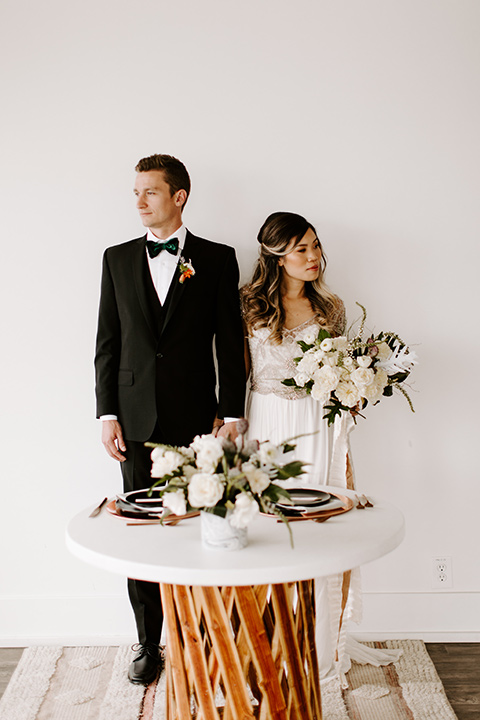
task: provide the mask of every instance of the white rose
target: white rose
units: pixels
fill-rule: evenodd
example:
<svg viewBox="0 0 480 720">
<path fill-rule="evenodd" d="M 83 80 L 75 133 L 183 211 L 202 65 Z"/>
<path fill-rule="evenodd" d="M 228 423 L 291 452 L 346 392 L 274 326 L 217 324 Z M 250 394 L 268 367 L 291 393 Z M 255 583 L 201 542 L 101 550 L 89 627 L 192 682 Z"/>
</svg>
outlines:
<svg viewBox="0 0 480 720">
<path fill-rule="evenodd" d="M 179 450 L 186 459 L 193 460 L 195 456 L 194 451 L 191 447 L 180 447 Z"/>
<path fill-rule="evenodd" d="M 347 338 L 343 336 L 339 336 L 339 337 L 333 339 L 333 344 L 336 349 L 343 352 L 347 349 L 348 345 L 348 340 Z"/>
<path fill-rule="evenodd" d="M 374 372 L 371 368 L 367 368 L 359 367 L 351 373 L 351 379 L 356 386 L 361 390 L 372 383 L 374 379 Z"/>
<path fill-rule="evenodd" d="M 197 508 L 206 507 L 213 507 L 221 500 L 224 491 L 224 487 L 218 475 L 206 473 L 196 473 L 191 478 L 188 487 L 188 501 L 190 505 Z"/>
<path fill-rule="evenodd" d="M 369 385 L 362 389 L 362 396 L 367 400 L 372 403 L 374 403 L 380 400 L 382 396 L 383 392 L 383 388 L 376 385 L 376 383 L 372 383 Z"/>
<path fill-rule="evenodd" d="M 176 470 L 183 465 L 184 457 L 175 451 L 168 450 L 161 456 L 156 458 L 152 464 L 151 475 L 152 477 L 159 478 L 171 474 Z"/>
<path fill-rule="evenodd" d="M 180 489 L 176 491 L 168 492 L 164 493 L 163 498 L 163 506 L 171 510 L 174 514 L 179 515 L 183 515 L 187 512 L 185 495 L 183 490 Z"/>
<path fill-rule="evenodd" d="M 166 448 L 163 446 L 159 447 L 155 447 L 152 451 L 151 454 L 151 458 L 152 462 L 154 462 L 161 458 L 164 455 Z"/>
<path fill-rule="evenodd" d="M 249 484 L 252 491 L 257 494 L 261 494 L 270 484 L 270 479 L 268 475 L 259 468 L 256 468 L 250 464 L 245 463 L 243 466 L 243 470 L 245 474 Z M 246 468 L 247 464 L 251 467 Z"/>
<path fill-rule="evenodd" d="M 261 443 L 258 452 L 259 457 L 262 464 L 275 464 L 278 460 L 279 451 L 276 445 L 268 441 Z"/>
<path fill-rule="evenodd" d="M 311 395 L 313 399 L 322 403 L 326 401 L 329 395 L 329 391 L 325 390 L 324 386 L 318 383 L 314 383 L 313 387 L 312 385 Z"/>
<path fill-rule="evenodd" d="M 314 329 L 310 328 L 305 331 L 302 338 L 303 341 L 308 344 L 313 344 L 315 341 L 317 337 L 317 331 Z"/>
<path fill-rule="evenodd" d="M 338 352 L 332 352 L 324 356 L 323 361 L 324 365 L 328 365 L 332 367 L 336 366 L 338 361 Z"/>
<path fill-rule="evenodd" d="M 325 365 L 318 369 L 314 374 L 314 379 L 315 383 L 323 387 L 325 392 L 333 390 L 337 387 L 339 381 L 339 377 L 337 371 L 333 368 L 327 365 Z"/>
<path fill-rule="evenodd" d="M 295 382 L 297 386 L 304 387 L 305 385 L 310 379 L 309 375 L 303 372 L 299 372 L 301 373 L 297 373 L 294 377 Z"/>
<path fill-rule="evenodd" d="M 321 343 L 319 348 L 325 352 L 329 352 L 333 347 L 333 339 L 331 338 L 325 338 Z"/>
<path fill-rule="evenodd" d="M 367 368 L 371 365 L 372 359 L 371 357 L 367 356 L 360 356 L 356 358 L 357 365 L 363 368 Z"/>
<path fill-rule="evenodd" d="M 338 384 L 336 391 L 336 395 L 339 401 L 344 405 L 348 407 L 353 407 L 360 401 L 361 397 L 359 392 L 357 388 L 353 382 L 348 381 L 344 382 L 343 381 Z"/>
<path fill-rule="evenodd" d="M 191 479 L 192 476 L 198 472 L 196 467 L 195 467 L 191 465 L 185 465 L 183 468 L 183 475 L 187 480 Z"/>
<path fill-rule="evenodd" d="M 353 367 L 354 363 L 353 359 L 349 356 L 347 356 L 343 358 L 343 364 L 345 368 L 349 369 Z"/>
<path fill-rule="evenodd" d="M 375 374 L 375 378 L 374 381 L 375 385 L 383 390 L 386 385 L 387 385 L 388 381 L 388 375 L 386 371 L 382 369 L 378 369 Z"/>
<path fill-rule="evenodd" d="M 297 366 L 297 370 L 310 376 L 313 374 L 318 367 L 318 363 L 313 354 L 306 353 L 300 361 Z"/>
<path fill-rule="evenodd" d="M 385 370 L 381 369 L 378 369 L 375 374 L 374 380 L 369 386 L 365 387 L 362 391 L 363 396 L 369 401 L 373 403 L 377 402 L 381 399 L 383 395 L 383 391 L 385 387 L 388 383 L 388 376 Z"/>
<path fill-rule="evenodd" d="M 212 435 L 204 435 L 200 436 L 196 436 L 191 446 L 196 453 L 196 462 L 198 467 L 205 472 L 213 472 L 216 468 L 220 459 L 223 455 L 223 449 L 221 441 Z"/>
<path fill-rule="evenodd" d="M 233 527 L 240 528 L 246 528 L 251 521 L 259 511 L 258 503 L 247 493 L 242 492 L 237 495 L 233 512 L 230 518 L 230 522 Z"/>
</svg>

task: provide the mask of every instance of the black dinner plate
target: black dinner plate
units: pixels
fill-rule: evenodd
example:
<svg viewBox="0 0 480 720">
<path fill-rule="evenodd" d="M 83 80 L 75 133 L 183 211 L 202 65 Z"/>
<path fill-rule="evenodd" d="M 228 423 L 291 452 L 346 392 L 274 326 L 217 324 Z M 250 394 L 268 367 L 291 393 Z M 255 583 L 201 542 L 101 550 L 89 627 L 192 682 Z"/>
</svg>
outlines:
<svg viewBox="0 0 480 720">
<path fill-rule="evenodd" d="M 158 489 L 153 490 L 150 497 L 148 487 L 147 489 L 132 491 L 116 497 L 115 507 L 119 513 L 127 517 L 150 517 L 157 518 L 163 511 L 163 504 L 162 499 L 159 495 Z M 151 501 L 156 499 L 156 503 Z"/>
<path fill-rule="evenodd" d="M 332 494 L 311 488 L 286 488 L 289 493 L 294 505 L 292 505 L 278 501 L 276 504 L 285 515 L 297 515 L 306 512 L 313 512 L 332 500 Z"/>
</svg>

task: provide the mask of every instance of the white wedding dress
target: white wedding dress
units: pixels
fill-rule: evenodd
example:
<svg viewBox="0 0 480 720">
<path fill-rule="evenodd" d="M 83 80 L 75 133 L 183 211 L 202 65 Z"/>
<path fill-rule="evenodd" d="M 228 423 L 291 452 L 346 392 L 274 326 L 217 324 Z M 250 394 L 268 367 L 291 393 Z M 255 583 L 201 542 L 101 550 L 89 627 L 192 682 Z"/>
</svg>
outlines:
<svg viewBox="0 0 480 720">
<path fill-rule="evenodd" d="M 295 358 L 302 354 L 297 341 L 303 339 L 307 332 L 318 327 L 318 319 L 314 317 L 294 329 L 284 330 L 281 344 L 274 344 L 269 340 L 270 330 L 264 327 L 254 330 L 249 340 L 251 362 L 250 385 L 247 397 L 246 415 L 249 422 L 248 437 L 252 439 L 267 440 L 277 444 L 299 435 L 305 435 L 295 440 L 296 448 L 291 457 L 309 463 L 304 474 L 295 480 L 291 480 L 285 485 L 331 485 L 345 489 L 347 481 L 347 455 L 349 451 L 349 434 L 354 425 L 352 417 L 344 413 L 330 428 L 323 417 L 325 413 L 323 404 L 311 398 L 307 393 L 281 384 L 282 379 L 293 377 L 296 372 Z M 358 569 L 352 571 L 347 596 L 343 594 L 344 574 L 316 579 L 317 626 L 316 631 L 320 678 L 325 679 L 339 675 L 344 684 L 351 659 L 364 664 L 384 665 L 398 659 L 398 652 L 368 648 L 347 635 L 346 629 L 349 619 L 359 622 L 361 617 L 361 598 L 360 577 Z M 343 325 L 343 304 L 338 323 Z"/>
</svg>

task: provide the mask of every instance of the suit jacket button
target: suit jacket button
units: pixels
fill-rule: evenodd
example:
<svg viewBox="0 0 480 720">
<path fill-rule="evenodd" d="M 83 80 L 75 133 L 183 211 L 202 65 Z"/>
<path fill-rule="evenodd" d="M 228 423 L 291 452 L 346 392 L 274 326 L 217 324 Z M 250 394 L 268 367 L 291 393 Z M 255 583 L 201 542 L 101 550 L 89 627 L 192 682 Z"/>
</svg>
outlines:
<svg viewBox="0 0 480 720">
<path fill-rule="evenodd" d="M 163 354 L 161 353 L 157 353 L 156 357 L 159 358 L 163 358 Z"/>
</svg>

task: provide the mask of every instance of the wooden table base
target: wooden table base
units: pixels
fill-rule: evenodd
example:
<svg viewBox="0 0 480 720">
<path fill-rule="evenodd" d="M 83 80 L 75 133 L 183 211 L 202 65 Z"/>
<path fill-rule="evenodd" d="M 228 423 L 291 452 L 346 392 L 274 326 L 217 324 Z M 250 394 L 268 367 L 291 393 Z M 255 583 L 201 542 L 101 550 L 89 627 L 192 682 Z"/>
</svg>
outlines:
<svg viewBox="0 0 480 720">
<path fill-rule="evenodd" d="M 314 584 L 311 580 L 285 584 L 222 588 L 160 584 L 167 631 L 167 656 L 166 661 L 167 683 L 167 720 L 185 720 L 190 717 L 199 720 L 242 720 L 257 718 L 261 720 L 322 720 L 317 657 L 315 643 L 315 613 Z"/>
</svg>

